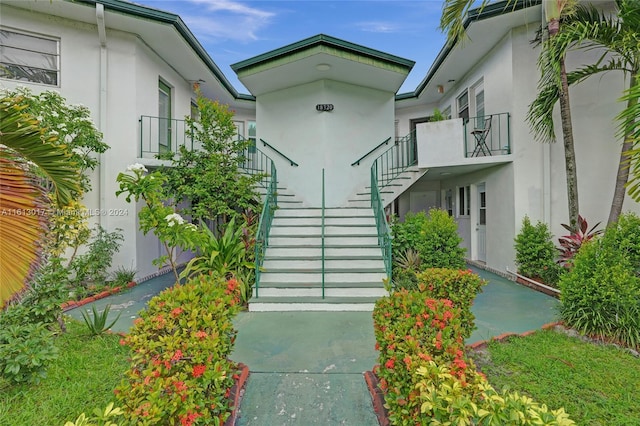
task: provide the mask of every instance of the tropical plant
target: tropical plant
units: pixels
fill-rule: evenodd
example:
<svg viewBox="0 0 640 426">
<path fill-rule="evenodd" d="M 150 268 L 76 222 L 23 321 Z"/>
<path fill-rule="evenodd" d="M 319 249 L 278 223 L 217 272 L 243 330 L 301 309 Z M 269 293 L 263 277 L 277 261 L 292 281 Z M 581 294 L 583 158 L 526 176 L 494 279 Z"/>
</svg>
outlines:
<svg viewBox="0 0 640 426">
<path fill-rule="evenodd" d="M 560 246 L 558 249 L 559 253 L 559 263 L 564 267 L 569 269 L 572 265 L 572 260 L 579 250 L 581 246 L 597 235 L 601 234 L 604 230 L 596 230 L 600 223 L 598 223 L 589 229 L 587 220 L 580 215 L 579 214 L 577 223 L 575 225 L 561 224 L 565 229 L 567 229 L 571 234 L 563 236 L 558 239 Z"/>
<path fill-rule="evenodd" d="M 109 403 L 104 410 L 97 408 L 93 410 L 93 416 L 88 416 L 83 413 L 82 412 L 75 422 L 66 422 L 63 426 L 118 426 L 118 424 L 113 422 L 112 418 L 121 416 L 123 414 L 123 410 L 118 407 L 114 407 L 114 403 Z"/>
<path fill-rule="evenodd" d="M 75 256 L 67 267 L 71 273 L 70 284 L 71 290 L 82 290 L 91 287 L 100 287 L 104 285 L 108 276 L 107 270 L 111 265 L 114 254 L 119 251 L 120 246 L 120 242 L 124 240 L 121 229 L 117 229 L 113 232 L 108 232 L 99 225 L 95 228 L 93 239 L 89 245 L 87 253 Z"/>
<path fill-rule="evenodd" d="M 134 280 L 137 273 L 136 268 L 128 268 L 123 266 L 119 266 L 116 270 L 112 272 L 111 276 L 111 280 L 114 286 L 123 286 L 128 284 Z"/>
<path fill-rule="evenodd" d="M 640 267 L 640 217 L 623 214 L 616 223 L 609 225 L 603 236 L 593 239 L 582 246 L 573 261 L 573 268 L 560 281 L 562 307 L 561 312 L 562 318 L 567 325 L 585 334 L 594 336 L 604 340 L 623 344 L 635 349 L 640 349 Z"/>
<path fill-rule="evenodd" d="M 134 323 L 133 328 L 120 342 L 131 348 L 131 367 L 116 392 L 116 396 L 124 411 L 124 416 L 127 424 L 146 425 L 224 424 L 231 412 L 229 395 L 238 366 L 228 359 L 232 350 L 236 334 L 232 321 L 241 306 L 238 285 L 235 279 L 227 280 L 212 275 L 200 275 L 193 279 L 164 291 L 149 301 L 148 307 Z"/>
<path fill-rule="evenodd" d="M 179 205 L 177 201 L 174 207 L 181 215 L 190 217 L 195 221 L 216 220 L 219 216 L 225 223 L 231 218 L 240 216 L 244 210 L 254 208 L 259 197 L 256 191 L 256 184 L 262 179 L 262 175 L 246 175 L 241 173 L 239 167 L 244 160 L 243 156 L 238 154 L 250 147 L 251 141 L 236 137 L 237 131 L 233 122 L 234 113 L 228 106 L 204 97 L 198 92 L 196 101 L 198 108 L 197 119 L 186 117 L 186 122 L 190 138 L 199 142 L 200 149 L 191 149 L 181 146 L 178 154 L 171 152 L 159 154 L 160 158 L 171 161 L 170 165 L 159 170 L 166 176 L 166 194 L 170 200 L 188 201 Z"/>
<path fill-rule="evenodd" d="M 87 314 L 83 309 L 81 312 L 82 316 L 85 323 L 91 335 L 96 336 L 102 334 L 111 328 L 119 319 L 122 312 L 119 312 L 115 319 L 108 324 L 107 325 L 107 321 L 111 306 L 110 304 L 107 304 L 102 312 L 98 312 L 95 305 L 92 305 L 92 315 Z"/>
<path fill-rule="evenodd" d="M 553 126 L 551 111 L 556 99 L 560 99 L 560 109 L 565 157 L 565 165 L 567 180 L 568 210 L 571 224 L 577 220 L 579 210 L 577 176 L 577 171 L 569 99 L 568 82 L 564 60 L 564 54 L 554 55 L 548 51 L 547 44 L 562 32 L 560 28 L 561 18 L 569 16 L 573 13 L 577 0 L 543 0 L 543 5 L 547 21 L 548 41 L 544 43 L 538 63 L 541 71 L 539 86 L 539 93 L 548 96 L 547 92 L 552 92 L 555 96 L 554 102 L 549 105 L 540 106 L 535 101 L 530 107 L 527 119 L 530 123 L 536 137 L 542 140 L 555 141 L 555 132 L 545 132 L 541 129 L 551 120 L 551 126 Z M 477 6 L 480 12 L 491 0 L 483 0 L 479 6 L 477 0 L 445 0 L 441 19 L 440 28 L 447 33 L 447 38 L 450 43 L 460 40 L 464 40 L 465 32 L 465 19 L 471 9 Z M 518 0 L 508 0 L 503 9 L 515 8 Z"/>
<path fill-rule="evenodd" d="M 244 226 L 236 226 L 235 216 L 224 227 L 224 233 L 218 238 L 213 233 L 205 224 L 201 224 L 200 229 L 201 233 L 201 237 L 198 241 L 198 247 L 200 254 L 189 261 L 185 268 L 180 275 L 181 278 L 194 276 L 195 274 L 214 272 L 224 277 L 229 278 L 238 270 L 243 268 L 250 269 L 254 267 L 253 263 L 247 262 L 247 252 L 244 240 Z"/>
<path fill-rule="evenodd" d="M 516 257 L 515 261 L 520 274 L 530 278 L 540 279 L 546 284 L 552 286 L 556 286 L 562 272 L 562 268 L 557 264 L 556 259 L 557 250 L 552 242 L 552 236 L 546 223 L 538 221 L 534 226 L 531 222 L 528 216 L 524 216 L 522 227 L 515 239 L 515 243 Z"/>
<path fill-rule="evenodd" d="M 45 191 L 36 180 L 35 170 L 47 177 L 53 188 L 58 205 L 66 205 L 71 201 L 73 192 L 78 191 L 78 170 L 64 149 L 54 144 L 55 138 L 45 136 L 45 131 L 36 119 L 25 111 L 26 106 L 20 96 L 7 96 L 3 91 L 0 95 L 0 180 L 2 184 L 0 195 L 0 258 L 13 260 L 9 262 L 0 262 L 0 274 L 2 281 L 0 288 L 0 307 L 4 306 L 9 299 L 26 288 L 28 282 L 40 258 L 39 242 L 42 237 L 50 206 L 45 197 Z"/>
<path fill-rule="evenodd" d="M 640 140 L 640 123 L 637 104 L 640 97 L 640 48 L 640 4 L 635 0 L 615 0 L 616 11 L 600 11 L 592 4 L 581 4 L 563 26 L 562 31 L 548 41 L 547 49 L 551 58 L 562 58 L 569 50 L 586 51 L 600 49 L 601 53 L 593 64 L 583 64 L 579 69 L 567 73 L 568 85 L 577 84 L 592 76 L 611 71 L 618 71 L 628 77 L 628 87 L 622 94 L 621 100 L 626 103 L 625 109 L 616 117 L 619 127 L 618 135 L 623 140 L 608 224 L 616 222 L 622 210 L 627 184 L 631 181 L 630 192 L 636 199 L 640 199 L 639 173 L 630 179 L 630 170 L 639 171 L 640 150 L 636 149 Z M 551 88 L 543 88 L 534 102 L 539 113 L 539 120 L 534 128 L 537 134 L 549 135 L 553 134 L 552 107 L 560 95 Z"/>
</svg>

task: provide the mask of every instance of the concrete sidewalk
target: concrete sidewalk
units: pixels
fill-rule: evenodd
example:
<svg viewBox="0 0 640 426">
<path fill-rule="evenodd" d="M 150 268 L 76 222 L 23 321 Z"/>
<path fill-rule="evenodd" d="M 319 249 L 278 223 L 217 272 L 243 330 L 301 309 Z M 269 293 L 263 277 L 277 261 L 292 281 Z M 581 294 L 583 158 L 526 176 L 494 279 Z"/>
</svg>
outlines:
<svg viewBox="0 0 640 426">
<path fill-rule="evenodd" d="M 370 395 L 366 386 L 362 373 L 371 369 L 377 360 L 371 312 L 243 312 L 234 320 L 239 332 L 231 358 L 235 361 L 247 364 L 251 372 L 240 408 L 238 425 L 267 426 L 292 425 L 346 425 L 369 426 L 377 425 Z"/>
</svg>

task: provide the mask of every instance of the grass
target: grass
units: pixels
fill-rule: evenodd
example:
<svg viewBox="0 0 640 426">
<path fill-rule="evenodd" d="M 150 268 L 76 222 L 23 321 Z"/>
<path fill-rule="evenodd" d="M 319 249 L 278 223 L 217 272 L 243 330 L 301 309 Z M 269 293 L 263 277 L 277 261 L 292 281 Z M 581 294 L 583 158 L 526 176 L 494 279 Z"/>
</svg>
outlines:
<svg viewBox="0 0 640 426">
<path fill-rule="evenodd" d="M 640 359 L 623 350 L 609 345 L 605 346 L 592 343 L 551 330 L 537 332 L 526 337 L 511 338 L 506 342 L 493 342 L 488 345 L 487 353 L 471 353 L 480 368 L 487 376 L 491 384 L 498 389 L 505 387 L 524 393 L 554 409 L 564 407 L 574 421 L 579 425 L 637 425 L 640 418 L 640 399 L 638 395 L 640 387 Z"/>
<path fill-rule="evenodd" d="M 104 409 L 109 402 L 115 400 L 113 390 L 122 378 L 122 373 L 128 369 L 128 348 L 119 345 L 120 335 L 110 335 L 90 336 L 86 326 L 76 321 L 70 321 L 67 325 L 68 332 L 56 337 L 56 344 L 60 350 L 59 358 L 50 365 L 47 371 L 47 377 L 37 385 L 23 385 L 6 387 L 0 382 L 0 426 L 62 425 L 67 421 L 74 421 L 81 412 L 90 413 L 96 408 Z"/>
</svg>

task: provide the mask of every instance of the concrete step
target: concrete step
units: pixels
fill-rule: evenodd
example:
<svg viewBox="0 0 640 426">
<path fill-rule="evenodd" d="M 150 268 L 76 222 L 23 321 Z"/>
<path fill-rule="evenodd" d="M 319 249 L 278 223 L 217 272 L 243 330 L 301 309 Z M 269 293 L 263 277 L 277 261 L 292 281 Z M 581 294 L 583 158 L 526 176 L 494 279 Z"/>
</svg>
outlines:
<svg viewBox="0 0 640 426">
<path fill-rule="evenodd" d="M 355 297 L 351 298 L 337 297 L 261 297 L 257 298 L 252 298 L 249 303 L 249 312 L 284 311 L 372 311 L 378 298 L 376 297 Z"/>
<path fill-rule="evenodd" d="M 322 282 L 322 274 L 319 270 L 299 271 L 293 271 L 271 270 L 262 273 L 260 277 L 260 284 L 275 283 L 295 283 L 310 284 Z M 325 271 L 325 283 L 332 282 L 348 283 L 351 282 L 369 282 L 373 285 L 380 283 L 386 278 L 386 274 L 384 270 L 370 269 L 372 270 L 349 270 L 339 271 L 335 270 L 329 271 Z"/>
<path fill-rule="evenodd" d="M 265 287 L 261 286 L 258 290 L 259 299 L 266 297 L 275 297 L 279 298 L 292 297 L 322 297 L 322 287 L 317 285 L 312 287 Z M 325 286 L 324 293 L 325 297 L 342 297 L 347 298 L 370 297 L 382 297 L 388 294 L 383 287 L 356 287 L 352 288 L 330 287 Z"/>
<path fill-rule="evenodd" d="M 372 214 L 365 216 L 325 216 L 325 226 L 348 226 L 352 225 L 359 226 L 375 226 L 375 219 Z M 273 222 L 273 226 L 321 226 L 322 222 L 322 218 L 319 216 L 308 216 L 310 217 L 298 216 L 291 217 L 283 216 L 276 216 Z"/>
<path fill-rule="evenodd" d="M 322 209 L 317 207 L 290 207 L 288 206 L 280 208 L 276 211 L 275 218 L 284 217 L 321 217 L 322 213 Z M 350 207 L 336 208 L 325 208 L 325 216 L 340 217 L 348 217 L 366 215 L 373 215 L 371 208 L 363 208 L 348 206 Z"/>
<path fill-rule="evenodd" d="M 369 246 L 377 245 L 378 241 L 377 236 L 373 235 L 325 235 L 325 244 L 332 246 L 352 247 Z M 311 245 L 320 246 L 322 243 L 322 238 L 318 235 L 271 235 L 269 238 L 269 249 L 273 246 L 306 246 Z"/>
<path fill-rule="evenodd" d="M 321 257 L 321 245 L 274 245 L 271 241 L 266 253 L 267 258 L 275 258 L 285 256 L 312 256 Z M 377 244 L 366 246 L 363 245 L 351 247 L 325 245 L 325 257 L 331 257 L 335 256 L 339 258 L 359 256 L 381 256 L 381 249 Z"/>
<path fill-rule="evenodd" d="M 262 267 L 268 272 L 276 270 L 288 269 L 292 271 L 307 270 L 316 270 L 322 268 L 322 259 L 317 258 L 279 259 L 268 258 L 264 260 Z M 325 270 L 347 270 L 354 269 L 358 270 L 367 269 L 384 269 L 384 263 L 380 254 L 377 259 L 357 259 L 347 258 L 341 259 L 337 258 L 325 259 Z"/>
<path fill-rule="evenodd" d="M 270 233 L 270 237 L 283 236 L 322 236 L 322 226 L 310 226 L 306 225 L 298 226 L 287 226 L 275 221 L 274 220 Z M 358 225 L 338 226 L 333 225 L 324 227 L 325 236 L 356 236 L 360 237 L 365 236 L 377 236 L 377 230 L 375 225 Z"/>
</svg>

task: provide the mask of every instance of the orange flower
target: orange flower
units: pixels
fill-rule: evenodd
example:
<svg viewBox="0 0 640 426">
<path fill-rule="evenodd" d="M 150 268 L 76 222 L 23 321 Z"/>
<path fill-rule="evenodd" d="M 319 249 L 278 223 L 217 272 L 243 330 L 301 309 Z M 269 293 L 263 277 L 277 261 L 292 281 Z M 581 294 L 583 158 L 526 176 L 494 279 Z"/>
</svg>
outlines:
<svg viewBox="0 0 640 426">
<path fill-rule="evenodd" d="M 204 365 L 196 365 L 193 367 L 192 374 L 194 378 L 197 378 L 203 375 L 206 370 L 206 366 Z"/>
<path fill-rule="evenodd" d="M 179 350 L 176 350 L 172 358 L 171 357 L 172 361 L 179 361 L 183 356 L 182 351 L 178 349 Z"/>
</svg>

